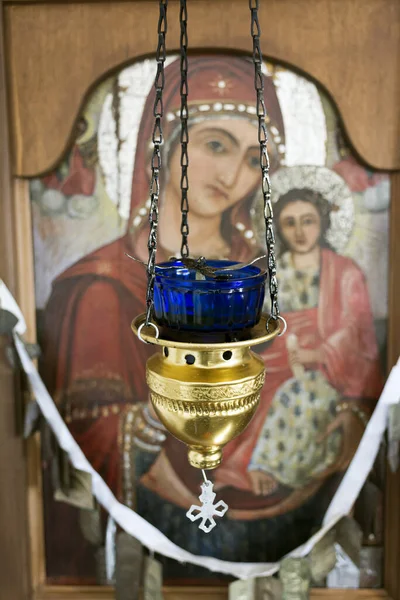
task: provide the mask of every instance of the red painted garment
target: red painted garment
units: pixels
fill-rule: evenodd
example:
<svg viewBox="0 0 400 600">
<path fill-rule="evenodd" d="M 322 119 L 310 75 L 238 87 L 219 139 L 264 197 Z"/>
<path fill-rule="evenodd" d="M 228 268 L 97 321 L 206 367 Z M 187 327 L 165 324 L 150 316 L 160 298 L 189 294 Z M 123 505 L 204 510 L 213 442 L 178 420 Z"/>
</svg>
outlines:
<svg viewBox="0 0 400 600">
<path fill-rule="evenodd" d="M 147 279 L 144 267 L 126 257 L 127 247 L 123 238 L 93 253 L 69 269 L 56 280 L 51 298 L 46 309 L 45 323 L 44 378 L 49 390 L 56 398 L 64 414 L 70 416 L 69 427 L 88 459 L 106 480 L 115 493 L 120 494 L 120 459 L 118 441 L 120 416 L 125 407 L 148 399 L 148 390 L 145 377 L 146 360 L 155 352 L 154 347 L 140 342 L 130 329 L 133 318 L 144 311 Z M 87 419 L 82 418 L 83 411 L 90 413 L 99 407 L 99 417 Z M 101 416 L 102 408 L 115 406 L 119 409 L 111 408 L 107 417 Z M 243 254 L 249 250 L 243 245 Z"/>
<path fill-rule="evenodd" d="M 96 176 L 93 168 L 85 166 L 83 158 L 78 145 L 75 145 L 71 153 L 69 163 L 69 174 L 61 180 L 58 176 L 56 171 L 42 178 L 43 184 L 48 188 L 58 190 L 66 196 L 70 196 L 78 194 L 89 196 L 93 194 L 95 187 L 95 180 Z"/>
<path fill-rule="evenodd" d="M 106 405 L 118 402 L 122 412 L 124 405 L 147 401 L 148 391 L 145 381 L 145 362 L 154 349 L 139 342 L 130 329 L 130 322 L 144 307 L 145 280 L 144 268 L 130 261 L 127 269 L 124 244 L 120 240 L 89 256 L 59 278 L 48 311 L 48 318 L 64 313 L 65 318 L 59 339 L 53 338 L 53 348 L 58 347 L 59 355 L 55 376 L 55 390 L 63 390 L 79 403 L 87 410 L 92 406 Z M 344 396 L 363 403 L 363 409 L 372 408 L 382 388 L 377 349 L 365 280 L 361 270 L 349 259 L 323 248 L 322 253 L 320 297 L 319 307 L 286 314 L 289 330 L 298 336 L 300 347 L 320 348 L 321 362 L 314 367 L 322 369 L 329 382 Z M 232 508 L 256 510 L 281 501 L 292 491 L 281 485 L 271 498 L 254 496 L 250 489 L 247 467 L 273 397 L 280 385 L 292 376 L 284 336 L 274 341 L 273 345 L 263 354 L 268 372 L 260 406 L 252 422 L 242 435 L 225 448 L 223 465 L 215 471 L 215 484 L 230 488 L 223 493 Z M 118 441 L 121 412 L 96 419 L 73 420 L 69 427 L 88 458 L 116 493 L 120 494 L 120 452 Z M 170 436 L 165 445 L 166 456 L 179 480 L 193 493 L 197 492 L 198 483 L 195 470 L 190 468 L 180 443 Z M 159 479 L 156 490 L 167 489 Z M 98 384 L 92 393 L 85 384 Z M 82 384 L 82 397 L 75 392 Z M 170 488 L 167 499 L 174 501 Z M 87 269 L 91 271 L 90 282 L 86 274 Z"/>
<path fill-rule="evenodd" d="M 125 252 L 139 256 L 146 251 L 148 222 L 146 217 L 139 217 L 148 202 L 149 192 L 150 142 L 154 124 L 153 110 L 154 94 L 153 88 L 146 101 L 138 135 L 132 184 L 131 209 L 127 234 L 120 239 L 90 254 L 68 269 L 56 279 L 50 299 L 45 310 L 43 372 L 48 388 L 57 400 L 62 411 L 68 418 L 70 429 L 88 458 L 117 495 L 121 498 L 120 419 L 126 406 L 147 401 L 148 391 L 145 380 L 145 362 L 154 349 L 136 339 L 130 328 L 132 318 L 144 311 L 146 284 L 145 269 L 125 256 Z M 245 107 L 254 106 L 254 72 L 248 59 L 228 56 L 192 57 L 189 67 L 190 105 L 217 106 L 216 116 L 221 117 L 226 113 L 223 104 Z M 233 225 L 239 221 L 245 230 L 251 228 L 250 211 L 255 191 L 223 215 L 224 236 L 232 251 L 232 258 L 245 261 L 254 257 L 256 250 Z M 179 61 L 174 61 L 165 69 L 164 112 L 167 117 L 164 124 L 165 140 L 179 139 L 176 134 L 180 119 L 168 120 L 168 114 L 176 114 L 180 106 L 180 82 Z M 278 130 L 284 144 L 284 126 L 272 77 L 264 77 L 266 105 L 271 122 Z M 256 117 L 244 110 L 243 118 L 252 120 Z M 156 257 L 160 261 L 166 258 L 161 249 Z M 165 163 L 162 177 L 168 166 L 168 156 L 164 156 Z M 212 116 L 211 108 L 204 118 Z M 82 192 L 79 185 L 76 192 Z"/>
</svg>

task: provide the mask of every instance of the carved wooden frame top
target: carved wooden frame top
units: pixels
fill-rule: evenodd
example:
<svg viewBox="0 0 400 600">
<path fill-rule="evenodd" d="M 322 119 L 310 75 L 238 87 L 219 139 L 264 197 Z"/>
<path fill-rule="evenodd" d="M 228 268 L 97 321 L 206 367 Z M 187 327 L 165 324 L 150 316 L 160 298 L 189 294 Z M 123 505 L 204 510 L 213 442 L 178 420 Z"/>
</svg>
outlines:
<svg viewBox="0 0 400 600">
<path fill-rule="evenodd" d="M 90 87 L 112 70 L 137 58 L 154 52 L 158 5 L 155 0 L 142 0 L 103 2 L 29 2 L 15 1 L 5 2 L 5 23 L 8 75 L 12 111 L 13 171 L 16 176 L 32 176 L 49 170 L 59 159 L 68 144 L 78 112 Z M 398 64 L 400 53 L 400 3 L 396 0 L 265 0 L 260 11 L 264 55 L 289 64 L 307 73 L 325 87 L 337 105 L 353 147 L 367 164 L 385 170 L 400 169 L 400 112 L 398 100 L 400 96 L 400 78 Z M 190 47 L 200 49 L 219 49 L 250 52 L 248 0 L 191 0 L 190 22 L 203 25 L 190 28 Z M 172 52 L 179 46 L 178 0 L 170 0 L 169 14 L 168 47 Z"/>
<path fill-rule="evenodd" d="M 95 0 L 40 0 L 0 0 L 0 60 L 0 98 L 0 138 L 7 141 L 9 123 L 12 154 L 7 143 L 0 144 L 0 274 L 17 298 L 28 322 L 28 337 L 33 341 L 35 334 L 35 315 L 31 228 L 27 184 L 11 176 L 33 176 L 46 172 L 56 164 L 72 139 L 74 123 L 90 89 L 113 70 L 154 51 L 157 0 L 141 0 L 102 2 Z M 263 0 L 261 14 L 264 55 L 295 67 L 317 80 L 330 94 L 337 106 L 353 148 L 368 165 L 387 170 L 400 170 L 400 72 L 398 68 L 400 53 L 400 0 Z M 0 590 L 14 600 L 113 599 L 113 591 L 107 588 L 47 586 L 45 582 L 38 440 L 30 441 L 27 452 L 16 434 L 11 410 L 19 388 L 12 385 L 12 375 L 0 355 L 0 401 L 2 487 L 7 493 L 0 494 L 0 528 L 14 543 L 3 545 L 0 563 Z M 199 49 L 250 50 L 247 0 L 191 0 L 191 20 L 198 23 L 190 33 L 191 46 Z M 381 598 L 400 600 L 400 574 L 398 563 L 400 548 L 400 475 L 388 474 L 386 491 L 385 590 L 312 590 L 312 600 L 369 600 Z M 400 354 L 400 285 L 400 172 L 392 175 L 388 357 L 390 367 Z M 205 587 L 168 587 L 163 594 L 169 600 L 182 600 L 188 597 L 221 600 L 227 597 L 226 589 Z M 177 9 L 178 0 L 170 0 L 169 50 L 173 51 L 178 45 Z M 28 527 L 23 524 L 25 503 L 30 518 Z M 22 475 L 28 463 L 28 481 L 25 490 Z M 9 99 L 8 124 L 6 105 Z M 31 583 L 27 580 L 30 566 Z"/>
</svg>

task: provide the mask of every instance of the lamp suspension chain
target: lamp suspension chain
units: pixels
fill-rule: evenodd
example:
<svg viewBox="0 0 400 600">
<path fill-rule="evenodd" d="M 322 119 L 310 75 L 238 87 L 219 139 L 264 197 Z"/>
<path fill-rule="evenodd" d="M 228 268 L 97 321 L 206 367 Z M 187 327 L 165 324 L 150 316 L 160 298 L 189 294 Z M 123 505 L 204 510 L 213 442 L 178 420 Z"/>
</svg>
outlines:
<svg viewBox="0 0 400 600">
<path fill-rule="evenodd" d="M 160 172 L 162 164 L 161 152 L 160 148 L 163 142 L 162 122 L 163 112 L 163 93 L 165 81 L 164 68 L 166 52 L 167 14 L 168 0 L 159 0 L 158 41 L 156 55 L 157 69 L 154 86 L 155 88 L 155 98 L 153 110 L 153 114 L 155 119 L 152 137 L 153 150 L 151 162 L 150 203 L 149 215 L 150 229 L 148 241 L 148 250 L 149 254 L 147 266 L 146 318 L 145 323 L 147 327 L 150 323 L 154 299 L 155 266 L 157 245 L 159 212 L 160 182 Z"/>
<path fill-rule="evenodd" d="M 273 211 L 271 199 L 271 186 L 269 172 L 270 166 L 267 148 L 268 137 L 266 123 L 266 118 L 267 114 L 264 97 L 264 83 L 262 69 L 263 62 L 260 44 L 260 38 L 261 30 L 258 17 L 259 0 L 249 0 L 249 6 L 251 14 L 251 33 L 253 41 L 253 60 L 255 71 L 255 87 L 257 98 L 256 103 L 256 107 L 258 119 L 258 138 L 260 146 L 260 164 L 262 175 L 262 189 L 264 204 L 264 213 L 266 232 L 266 244 L 268 255 L 268 264 L 269 288 L 271 303 L 271 317 L 276 320 L 280 315 L 278 300 L 278 286 L 276 272 L 275 239 L 273 224 Z"/>
<path fill-rule="evenodd" d="M 180 12 L 179 16 L 180 22 L 180 68 L 181 80 L 180 89 L 181 105 L 180 110 L 181 132 L 180 140 L 181 144 L 181 179 L 180 183 L 181 193 L 181 234 L 182 238 L 181 249 L 181 256 L 185 258 L 189 257 L 188 237 L 189 233 L 188 216 L 189 209 L 188 194 L 189 185 L 188 178 L 188 167 L 189 163 L 188 150 L 189 135 L 188 132 L 188 107 L 187 103 L 188 91 L 188 83 L 187 79 L 188 65 L 187 49 L 188 45 L 187 24 L 187 9 L 186 0 L 180 0 Z"/>
</svg>

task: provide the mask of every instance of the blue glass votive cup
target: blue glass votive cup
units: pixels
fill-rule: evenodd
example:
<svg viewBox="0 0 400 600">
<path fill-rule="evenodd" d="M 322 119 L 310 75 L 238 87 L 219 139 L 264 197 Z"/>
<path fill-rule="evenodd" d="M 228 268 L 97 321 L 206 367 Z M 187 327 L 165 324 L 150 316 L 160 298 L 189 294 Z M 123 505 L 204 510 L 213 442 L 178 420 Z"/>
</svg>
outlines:
<svg viewBox="0 0 400 600">
<path fill-rule="evenodd" d="M 242 267 L 216 273 L 212 276 L 202 274 L 194 268 L 188 268 L 178 259 L 156 266 L 154 290 L 154 316 L 157 323 L 162 327 L 187 331 L 221 332 L 238 331 L 252 327 L 260 320 L 265 293 L 266 271 L 254 265 L 243 265 Z M 219 269 L 229 267 L 240 263 L 223 260 L 207 260 L 205 265 Z"/>
</svg>

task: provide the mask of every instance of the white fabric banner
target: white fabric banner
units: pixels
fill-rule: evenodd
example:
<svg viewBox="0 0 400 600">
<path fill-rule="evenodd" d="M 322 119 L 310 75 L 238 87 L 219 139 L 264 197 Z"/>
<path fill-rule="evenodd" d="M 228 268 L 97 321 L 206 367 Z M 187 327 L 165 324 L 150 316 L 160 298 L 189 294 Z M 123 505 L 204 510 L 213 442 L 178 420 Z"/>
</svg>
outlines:
<svg viewBox="0 0 400 600">
<path fill-rule="evenodd" d="M 20 320 L 15 328 L 14 335 L 15 344 L 24 370 L 28 377 L 38 404 L 56 437 L 61 448 L 68 454 L 73 466 L 92 475 L 93 495 L 119 526 L 137 539 L 151 551 L 162 554 L 183 563 L 187 562 L 242 579 L 246 578 L 272 575 L 279 570 L 279 563 L 240 563 L 224 561 L 211 557 L 194 555 L 171 542 L 166 536 L 131 509 L 117 501 L 111 490 L 100 476 L 92 467 L 69 431 L 18 335 L 24 333 L 25 325 L 20 310 L 5 285 L 1 281 L 0 292 L 0 307 L 6 308 L 15 314 Z M 349 513 L 368 475 L 376 457 L 387 423 L 389 406 L 398 402 L 400 393 L 400 360 L 392 370 L 356 453 L 326 513 L 322 528 L 303 545 L 290 553 L 290 556 L 306 556 L 314 546 L 336 522 Z M 218 535 L 218 527 L 210 535 Z M 223 491 L 219 494 L 223 499 Z M 229 512 L 224 518 L 229 518 Z"/>
</svg>

